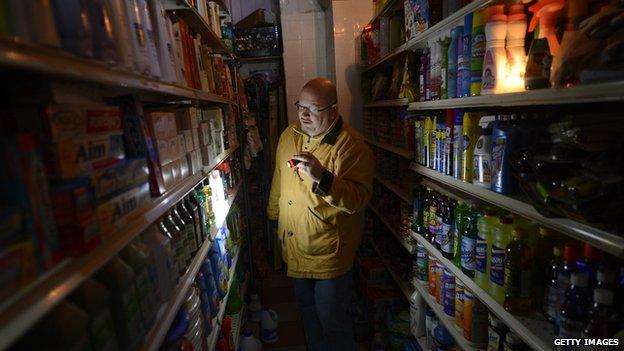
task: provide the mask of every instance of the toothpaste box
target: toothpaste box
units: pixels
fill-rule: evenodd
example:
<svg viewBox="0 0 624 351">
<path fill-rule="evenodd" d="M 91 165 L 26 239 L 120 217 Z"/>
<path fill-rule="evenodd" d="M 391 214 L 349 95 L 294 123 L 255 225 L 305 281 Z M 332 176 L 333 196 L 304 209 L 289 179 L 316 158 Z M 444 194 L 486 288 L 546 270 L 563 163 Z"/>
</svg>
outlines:
<svg viewBox="0 0 624 351">
<path fill-rule="evenodd" d="M 120 111 L 118 107 L 99 105 L 59 104 L 53 104 L 45 107 L 44 112 L 44 119 L 49 130 L 49 136 L 54 141 L 84 136 L 88 134 L 111 133 L 121 133 L 122 129 Z"/>
<path fill-rule="evenodd" d="M 47 151 L 47 156 L 49 174 L 55 178 L 66 179 L 87 175 L 95 170 L 104 168 L 113 164 L 125 157 L 125 153 L 122 132 L 113 134 L 107 133 L 101 133 L 59 140 L 48 146 Z"/>
<path fill-rule="evenodd" d="M 177 109 L 175 113 L 177 118 L 177 126 L 178 130 L 189 130 L 197 128 L 201 117 L 201 111 L 194 107 L 190 107 L 186 108 Z"/>
<path fill-rule="evenodd" d="M 192 149 L 195 150 L 200 148 L 200 145 L 199 132 L 198 128 L 195 128 L 191 130 L 193 146 Z"/>
<path fill-rule="evenodd" d="M 178 161 L 180 168 L 180 180 L 185 179 L 189 177 L 191 173 L 190 170 L 190 166 L 186 157 L 186 156 L 182 157 Z"/>
<path fill-rule="evenodd" d="M 144 183 L 112 197 L 100 201 L 97 207 L 97 215 L 101 231 L 102 238 L 105 240 L 114 233 L 127 225 L 134 219 L 141 215 L 145 206 L 149 204 L 150 200 L 150 187 L 148 183 Z"/>
<path fill-rule="evenodd" d="M 212 148 L 209 146 L 203 146 L 200 150 L 201 153 L 202 165 L 206 167 L 210 166 L 212 159 L 213 161 Z"/>
<path fill-rule="evenodd" d="M 174 138 L 170 139 L 159 139 L 155 140 L 158 157 L 158 162 L 161 166 L 165 164 L 170 163 L 174 158 L 174 152 L 173 148 L 176 147 Z"/>
<path fill-rule="evenodd" d="M 169 139 L 177 136 L 176 116 L 173 112 L 152 111 L 147 113 L 147 121 L 151 132 L 155 139 Z"/>
<path fill-rule="evenodd" d="M 173 163 L 169 163 L 165 165 L 164 164 L 161 168 L 162 172 L 162 177 L 164 181 L 164 185 L 166 190 L 167 190 L 171 189 L 174 185 L 175 184 L 174 180 L 173 167 Z"/>
<path fill-rule="evenodd" d="M 210 129 L 214 131 L 217 130 L 224 130 L 224 119 L 223 112 L 221 108 L 210 108 L 203 110 L 203 120 L 210 122 Z"/>
<path fill-rule="evenodd" d="M 185 145 L 185 149 L 184 152 L 186 153 L 190 153 L 194 148 L 192 134 L 191 130 L 183 130 L 182 133 Z"/>
<path fill-rule="evenodd" d="M 175 155 L 174 158 L 177 159 L 182 158 L 186 153 L 186 145 L 184 137 L 184 135 L 179 133 L 176 139 Z"/>
<path fill-rule="evenodd" d="M 134 158 L 132 159 L 125 159 L 110 167 L 95 171 L 91 176 L 91 181 L 93 188 L 95 198 L 99 199 L 107 196 L 130 188 L 148 181 L 149 173 L 146 160 L 143 158 Z"/>
<path fill-rule="evenodd" d="M 192 152 L 187 155 L 187 158 L 191 174 L 194 175 L 200 172 L 202 167 L 202 162 L 201 151 L 199 150 L 193 150 Z"/>
<path fill-rule="evenodd" d="M 100 243 L 99 227 L 95 213 L 95 204 L 92 190 L 89 178 L 77 178 L 73 180 L 64 182 L 55 182 L 51 187 L 51 196 L 56 222 L 58 227 L 61 246 L 66 254 L 72 256 L 76 256 L 88 253 Z"/>
<path fill-rule="evenodd" d="M 198 130 L 200 147 L 203 146 L 211 144 L 211 132 L 209 122 L 201 121 Z"/>
<path fill-rule="evenodd" d="M 173 184 L 174 186 L 179 183 L 180 180 L 181 182 L 181 173 L 179 160 L 175 160 L 170 163 L 171 165 L 172 174 L 173 178 Z"/>
</svg>

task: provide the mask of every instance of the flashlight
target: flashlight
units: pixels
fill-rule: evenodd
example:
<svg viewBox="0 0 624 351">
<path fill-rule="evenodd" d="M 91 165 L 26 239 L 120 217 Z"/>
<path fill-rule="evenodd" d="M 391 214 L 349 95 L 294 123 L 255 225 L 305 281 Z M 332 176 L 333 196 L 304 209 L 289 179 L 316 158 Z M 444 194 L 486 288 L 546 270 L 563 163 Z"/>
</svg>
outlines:
<svg viewBox="0 0 624 351">
<path fill-rule="evenodd" d="M 293 168 L 302 161 L 295 159 L 291 159 L 287 161 L 286 160 L 287 165 L 289 168 Z"/>
</svg>

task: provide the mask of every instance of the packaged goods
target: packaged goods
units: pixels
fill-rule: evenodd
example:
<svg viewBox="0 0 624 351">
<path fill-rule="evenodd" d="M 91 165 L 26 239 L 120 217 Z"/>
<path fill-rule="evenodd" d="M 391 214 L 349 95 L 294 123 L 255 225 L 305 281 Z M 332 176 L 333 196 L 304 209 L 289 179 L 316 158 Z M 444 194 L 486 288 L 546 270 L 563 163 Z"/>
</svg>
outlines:
<svg viewBox="0 0 624 351">
<path fill-rule="evenodd" d="M 472 182 L 474 169 L 473 163 L 475 146 L 480 135 L 480 131 L 478 123 L 482 115 L 481 113 L 477 112 L 464 112 L 462 135 L 463 136 L 462 159 L 462 165 L 461 180 L 468 182 Z"/>
<path fill-rule="evenodd" d="M 487 351 L 504 351 L 504 343 L 506 335 L 509 330 L 505 324 L 493 315 L 491 313 L 489 316 L 488 339 L 488 344 Z"/>
<path fill-rule="evenodd" d="M 487 328 L 488 324 L 488 310 L 482 302 L 475 298 L 473 293 L 469 289 L 464 289 L 463 320 L 463 326 L 464 336 L 468 341 L 481 346 L 486 344 L 488 339 L 488 332 Z"/>
<path fill-rule="evenodd" d="M 455 278 L 453 274 L 449 270 L 445 268 L 442 279 L 442 287 L 443 293 L 442 304 L 445 314 L 451 317 L 455 317 Z"/>
<path fill-rule="evenodd" d="M 172 253 L 171 239 L 159 231 L 157 225 L 152 225 L 141 235 L 144 242 L 150 249 L 152 253 L 153 266 L 155 267 L 156 271 L 158 286 L 157 290 L 159 293 L 160 303 L 163 303 L 169 299 L 176 283 L 177 271 L 174 272 L 173 251 Z"/>
<path fill-rule="evenodd" d="M 198 130 L 199 140 L 200 147 L 212 144 L 212 139 L 210 125 L 207 121 L 203 121 L 201 122 L 200 122 Z"/>
<path fill-rule="evenodd" d="M 533 304 L 533 286 L 536 282 L 534 279 L 534 262 L 533 251 L 528 242 L 528 232 L 520 228 L 516 227 L 512 232 L 512 237 L 510 243 L 506 246 L 505 263 L 504 291 L 505 295 L 504 306 L 506 310 L 517 315 L 521 315 L 529 313 Z"/>
<path fill-rule="evenodd" d="M 151 262 L 147 256 L 141 251 L 137 249 L 134 243 L 130 243 L 121 251 L 120 255 L 123 261 L 131 267 L 135 271 L 134 284 L 138 299 L 142 318 L 145 326 L 149 326 L 153 324 L 156 318 L 156 314 L 159 305 L 156 288 L 159 286 L 153 284 L 149 272 L 153 269 L 150 266 Z"/>
<path fill-rule="evenodd" d="M 588 277 L 584 274 L 580 272 L 575 272 L 571 274 L 570 283 L 570 287 L 566 292 L 566 297 L 561 306 L 558 319 L 558 338 L 580 338 L 588 320 L 588 312 L 591 302 L 591 292 L 588 285 Z"/>
<path fill-rule="evenodd" d="M 70 300 L 88 314 L 88 325 L 91 344 L 94 351 L 106 351 L 118 349 L 117 338 L 110 308 L 110 294 L 104 285 L 93 279 L 87 279 L 72 295 Z"/>
<path fill-rule="evenodd" d="M 91 24 L 88 15 L 87 3 L 77 0 L 68 1 L 64 0 L 54 0 L 53 4 L 55 19 L 62 47 L 64 50 L 76 55 L 84 57 L 93 57 L 93 45 Z"/>
<path fill-rule="evenodd" d="M 105 239 L 117 230 L 121 229 L 133 219 L 141 213 L 144 206 L 148 204 L 150 200 L 149 185 L 145 183 L 120 194 L 100 201 L 97 207 L 97 214 L 99 221 L 102 235 Z"/>
<path fill-rule="evenodd" d="M 135 11 L 139 11 L 140 22 L 145 34 L 144 40 L 146 45 L 150 69 L 150 74 L 155 77 L 161 77 L 161 71 L 158 53 L 156 47 L 155 36 L 152 24 L 152 18 L 147 4 L 147 0 L 137 0 L 137 6 Z"/>
<path fill-rule="evenodd" d="M 117 51 L 117 62 L 126 69 L 133 69 L 134 60 L 132 44 L 130 36 L 133 34 L 128 32 L 129 27 L 127 13 L 125 7 L 124 0 L 105 0 L 105 8 L 109 15 L 110 24 L 112 28 Z"/>
<path fill-rule="evenodd" d="M 135 70 L 141 74 L 148 75 L 152 74 L 149 58 L 147 35 L 143 22 L 143 18 L 139 10 L 139 0 L 130 0 L 125 2 L 125 7 L 126 11 L 128 28 L 124 29 L 131 34 L 130 35 L 133 51 L 134 66 Z"/>
<path fill-rule="evenodd" d="M 146 117 L 152 136 L 156 139 L 169 139 L 177 136 L 177 131 L 176 114 L 172 112 L 152 111 L 146 113 Z"/>
<path fill-rule="evenodd" d="M 505 269 L 504 265 L 505 261 L 505 249 L 510 241 L 511 239 L 511 234 L 514 227 L 514 220 L 510 217 L 501 217 L 498 224 L 493 227 L 492 233 L 493 237 L 492 242 L 492 246 L 490 256 L 490 273 L 489 292 L 492 297 L 501 304 L 503 304 L 505 296 L 504 289 L 504 283 Z"/>
<path fill-rule="evenodd" d="M 179 165 L 179 169 L 180 171 L 179 176 L 180 180 L 187 178 L 190 174 L 190 166 L 186 157 L 183 157 L 178 160 L 177 161 Z"/>
<path fill-rule="evenodd" d="M 99 105 L 65 104 L 52 104 L 45 107 L 43 117 L 45 121 L 48 136 L 53 141 L 85 136 L 90 134 L 109 133 L 114 133 L 121 132 L 122 126 L 119 107 Z"/>
<path fill-rule="evenodd" d="M 93 188 L 95 198 L 100 199 L 120 191 L 126 190 L 134 186 L 144 183 L 148 181 L 149 174 L 146 160 L 143 158 L 124 159 L 113 166 L 95 171 L 91 175 L 91 184 Z"/>
<path fill-rule="evenodd" d="M 110 14 L 105 7 L 104 0 L 94 0 L 87 3 L 88 17 L 92 27 L 93 57 L 108 64 L 113 65 L 117 63 L 117 58 L 116 45 L 112 26 L 110 26 Z"/>
<path fill-rule="evenodd" d="M 184 153 L 187 154 L 193 151 L 194 150 L 192 134 L 191 130 L 179 130 L 182 134 L 184 141 L 184 145 L 185 145 L 184 149 Z"/>
</svg>

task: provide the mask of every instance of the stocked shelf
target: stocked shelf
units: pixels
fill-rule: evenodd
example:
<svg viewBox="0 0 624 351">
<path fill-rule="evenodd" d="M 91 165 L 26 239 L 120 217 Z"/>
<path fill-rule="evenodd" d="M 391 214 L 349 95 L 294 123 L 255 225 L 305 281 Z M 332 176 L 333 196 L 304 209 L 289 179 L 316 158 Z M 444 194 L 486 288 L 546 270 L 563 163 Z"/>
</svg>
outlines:
<svg viewBox="0 0 624 351">
<path fill-rule="evenodd" d="M 234 55 L 229 48 L 225 46 L 219 35 L 213 31 L 210 26 L 197 10 L 197 9 L 185 0 L 165 0 L 165 9 L 169 11 L 175 11 L 175 14 L 181 18 L 195 31 L 200 34 L 203 40 L 210 46 L 217 51 L 232 56 Z"/>
<path fill-rule="evenodd" d="M 245 321 L 246 305 L 244 302 L 247 289 L 248 285 L 248 278 L 241 288 L 240 293 L 241 299 L 243 302 L 241 310 L 237 318 L 235 323 L 233 323 L 233 330 L 232 332 L 234 340 L 234 350 L 239 350 L 239 345 L 241 337 L 241 332 L 243 328 Z"/>
<path fill-rule="evenodd" d="M 200 173 L 184 180 L 178 185 L 161 196 L 153 199 L 152 204 L 146 208 L 142 214 L 122 229 L 116 232 L 91 252 L 83 256 L 68 259 L 50 272 L 43 275 L 25 289 L 3 303 L 0 309 L 0 350 L 7 348 L 32 326 L 85 281 L 96 272 L 138 235 L 144 231 L 173 205 L 182 199 L 193 189 L 205 180 L 205 176 Z M 211 169 L 216 167 L 237 149 L 231 148 L 218 157 Z"/>
<path fill-rule="evenodd" d="M 412 159 L 413 157 L 413 153 L 408 150 L 403 149 L 392 145 L 367 139 L 367 142 L 375 146 L 386 150 L 408 159 Z"/>
<path fill-rule="evenodd" d="M 41 46 L 0 39 L 0 66 L 26 70 L 64 78 L 97 83 L 115 88 L 115 92 L 120 94 L 133 92 L 138 93 L 145 93 L 145 98 L 157 100 L 183 100 L 188 99 L 200 102 L 208 102 L 228 104 L 235 104 L 236 102 L 214 94 L 161 81 L 157 79 L 145 76 L 117 67 L 112 67 L 106 64 L 95 60 L 82 58 L 75 56 L 57 49 Z"/>
<path fill-rule="evenodd" d="M 146 340 L 142 348 L 143 351 L 153 351 L 159 349 L 179 309 L 186 297 L 189 289 L 193 283 L 201 267 L 215 237 L 220 229 L 225 223 L 221 222 L 211 231 L 209 239 L 205 240 L 201 247 L 197 252 L 186 272 L 180 279 L 178 285 L 174 291 L 172 297 L 168 302 L 164 304 L 164 311 L 161 315 L 160 312 L 156 323 L 147 335 Z M 235 200 L 240 189 L 240 183 L 234 190 L 228 201 L 228 212 Z"/>
<path fill-rule="evenodd" d="M 474 282 L 474 280 L 464 274 L 461 269 L 456 266 L 442 255 L 435 247 L 419 234 L 413 232 L 413 237 L 421 244 L 440 262 L 460 280 L 464 283 L 465 287 L 472 291 L 475 296 L 493 313 L 504 322 L 517 335 L 534 350 L 543 351 L 552 350 L 552 342 L 555 337 L 553 326 L 541 316 L 531 317 L 522 317 L 516 316 L 508 312 L 485 291 Z"/>
<path fill-rule="evenodd" d="M 539 213 L 529 204 L 515 199 L 463 181 L 459 180 L 418 164 L 411 164 L 410 169 L 420 174 L 452 189 L 457 190 L 470 196 L 495 205 L 532 220 L 540 224 L 570 236 L 574 238 L 588 243 L 602 250 L 618 257 L 624 257 L 624 238 L 615 234 L 584 224 L 569 219 L 561 218 L 549 218 L 544 216 Z"/>
<path fill-rule="evenodd" d="M 388 221 L 371 205 L 369 205 L 369 207 L 375 214 L 385 225 L 388 229 L 396 238 L 402 245 L 410 254 L 414 254 L 416 249 L 415 245 L 413 245 L 404 241 Z"/>
<path fill-rule="evenodd" d="M 369 22 L 368 25 L 372 24 L 374 22 L 382 16 L 388 13 L 393 7 L 396 4 L 397 0 L 387 0 L 383 7 L 377 11 Z"/>
<path fill-rule="evenodd" d="M 409 104 L 407 97 L 402 99 L 386 100 L 377 101 L 365 104 L 364 105 L 365 108 L 384 107 L 395 107 L 408 106 Z"/>
<path fill-rule="evenodd" d="M 370 239 L 371 246 L 372 246 L 382 261 L 395 282 L 403 293 L 405 297 L 408 301 L 412 301 L 411 300 L 412 291 L 404 281 L 404 280 L 395 274 L 386 258 L 384 256 L 376 244 L 373 239 Z"/>
<path fill-rule="evenodd" d="M 505 107 L 512 106 L 551 105 L 573 104 L 593 102 L 611 102 L 624 100 L 624 82 L 610 82 L 608 83 L 602 83 L 582 85 L 566 88 L 554 88 L 534 90 L 530 90 L 522 92 L 475 96 L 471 97 L 437 100 L 421 102 L 414 102 L 409 104 L 408 110 L 432 110 L 454 108 L 471 108 L 497 106 Z"/>
<path fill-rule="evenodd" d="M 439 320 L 454 338 L 457 345 L 463 350 L 467 351 L 484 350 L 479 348 L 474 344 L 466 340 L 463 335 L 463 332 L 459 330 L 456 326 L 454 318 L 448 316 L 444 311 L 442 306 L 438 304 L 434 298 L 429 293 L 426 285 L 416 280 L 414 280 L 413 284 L 425 302 L 433 311 Z"/>
<path fill-rule="evenodd" d="M 401 198 L 401 199 L 409 204 L 413 204 L 413 199 L 411 195 L 409 193 L 402 189 L 398 186 L 391 182 L 382 178 L 377 175 L 374 175 L 375 179 L 391 191 Z"/>
<path fill-rule="evenodd" d="M 228 284 L 227 292 L 220 305 L 220 309 L 213 326 L 213 330 L 207 339 L 208 350 L 213 350 L 215 349 L 218 338 L 220 332 L 221 324 L 223 320 L 233 280 L 234 280 L 236 268 L 241 251 L 240 246 L 238 246 L 234 257 L 232 261 L 232 265 L 229 273 L 230 280 Z"/>
<path fill-rule="evenodd" d="M 373 69 L 395 58 L 404 53 L 407 49 L 407 43 L 405 43 L 390 51 L 385 55 L 373 63 L 368 66 L 367 65 L 364 69 L 365 72 Z"/>
</svg>

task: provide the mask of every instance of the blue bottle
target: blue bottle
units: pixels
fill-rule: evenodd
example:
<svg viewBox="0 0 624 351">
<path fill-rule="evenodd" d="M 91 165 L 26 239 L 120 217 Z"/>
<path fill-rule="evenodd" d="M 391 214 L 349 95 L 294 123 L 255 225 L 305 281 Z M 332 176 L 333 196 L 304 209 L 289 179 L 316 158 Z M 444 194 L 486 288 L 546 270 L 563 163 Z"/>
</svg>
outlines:
<svg viewBox="0 0 624 351">
<path fill-rule="evenodd" d="M 448 98 L 457 98 L 457 92 L 458 60 L 458 47 L 462 45 L 463 31 L 463 26 L 457 26 L 451 30 L 451 42 L 449 46 L 448 57 L 447 87 L 448 94 Z"/>
<path fill-rule="evenodd" d="M 590 290 L 588 287 L 588 278 L 584 273 L 576 272 L 571 275 L 571 287 L 566 293 L 566 298 L 562 305 L 560 310 L 558 338 L 581 338 L 584 329 L 588 321 L 588 312 L 591 302 Z"/>
<path fill-rule="evenodd" d="M 491 190 L 503 194 L 509 194 L 513 192 L 513 181 L 509 159 L 517 147 L 518 141 L 518 130 L 508 120 L 498 120 L 494 122 L 492 134 L 492 147 L 491 180 Z"/>
<path fill-rule="evenodd" d="M 451 350 L 455 343 L 455 341 L 453 337 L 447 329 L 440 323 L 434 328 L 434 343 L 436 347 L 435 349 L 439 351 Z"/>
<path fill-rule="evenodd" d="M 461 50 L 458 50 L 458 79 L 457 77 L 458 92 L 457 97 L 465 97 L 470 96 L 471 72 L 471 55 L 472 33 L 472 23 L 473 13 L 470 13 L 464 17 L 463 38 L 460 46 Z"/>
</svg>

